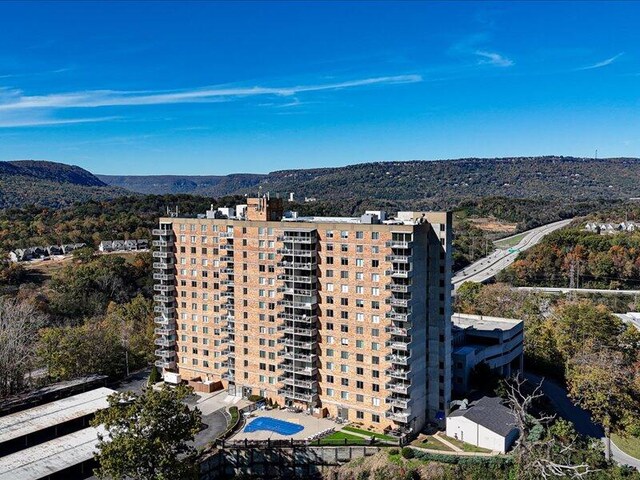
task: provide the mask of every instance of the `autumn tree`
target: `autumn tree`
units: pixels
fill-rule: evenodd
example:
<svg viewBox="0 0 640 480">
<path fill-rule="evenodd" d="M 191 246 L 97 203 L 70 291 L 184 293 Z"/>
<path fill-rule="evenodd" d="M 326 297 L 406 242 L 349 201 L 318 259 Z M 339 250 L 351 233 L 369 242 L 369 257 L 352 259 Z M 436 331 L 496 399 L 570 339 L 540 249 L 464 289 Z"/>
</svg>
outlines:
<svg viewBox="0 0 640 480">
<path fill-rule="evenodd" d="M 190 409 L 183 401 L 191 392 L 190 388 L 182 386 L 171 388 L 166 386 L 159 390 L 147 389 L 140 394 L 128 392 L 113 393 L 108 399 L 110 407 L 97 413 L 92 424 L 105 430 L 99 436 L 98 452 L 95 456 L 99 466 L 95 473 L 101 478 L 129 478 L 133 480 L 167 480 L 197 478 L 196 450 L 191 443 L 202 427 L 201 412 L 197 409 Z"/>
</svg>

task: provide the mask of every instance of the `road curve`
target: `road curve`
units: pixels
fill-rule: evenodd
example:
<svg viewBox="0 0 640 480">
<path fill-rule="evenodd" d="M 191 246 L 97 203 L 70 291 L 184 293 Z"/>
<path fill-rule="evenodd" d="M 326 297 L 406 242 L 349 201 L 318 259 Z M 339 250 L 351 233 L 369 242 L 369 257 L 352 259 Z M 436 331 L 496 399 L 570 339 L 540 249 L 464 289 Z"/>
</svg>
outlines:
<svg viewBox="0 0 640 480">
<path fill-rule="evenodd" d="M 514 262 L 519 252 L 524 251 L 538 243 L 544 236 L 569 224 L 574 219 L 567 219 L 560 221 L 548 224 L 529 230 L 518 235 L 524 234 L 523 238 L 515 245 L 508 249 L 498 249 L 488 256 L 481 259 L 455 273 L 452 280 L 454 291 L 464 282 L 469 281 L 483 283 L 495 276 L 496 274 L 510 265 Z"/>
</svg>

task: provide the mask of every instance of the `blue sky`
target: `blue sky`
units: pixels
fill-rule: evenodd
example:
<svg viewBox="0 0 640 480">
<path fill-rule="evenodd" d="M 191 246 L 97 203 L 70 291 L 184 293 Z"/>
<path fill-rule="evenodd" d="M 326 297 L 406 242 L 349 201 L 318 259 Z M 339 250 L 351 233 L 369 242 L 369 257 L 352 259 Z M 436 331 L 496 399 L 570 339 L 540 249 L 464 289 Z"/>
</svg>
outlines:
<svg viewBox="0 0 640 480">
<path fill-rule="evenodd" d="M 142 3 L 75 2 L 0 2 L 0 160 L 34 158 L 77 164 L 99 174 L 219 174 L 342 165 L 372 161 L 556 154 L 586 156 L 640 156 L 640 2 L 445 2 L 328 2 Z"/>
</svg>

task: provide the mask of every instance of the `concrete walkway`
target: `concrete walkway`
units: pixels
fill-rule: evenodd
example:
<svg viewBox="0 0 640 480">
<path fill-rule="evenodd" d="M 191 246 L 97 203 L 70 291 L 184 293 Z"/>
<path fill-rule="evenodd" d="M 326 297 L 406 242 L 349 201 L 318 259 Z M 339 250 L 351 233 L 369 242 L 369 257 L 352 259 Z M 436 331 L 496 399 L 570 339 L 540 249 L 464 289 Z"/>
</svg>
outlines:
<svg viewBox="0 0 640 480">
<path fill-rule="evenodd" d="M 449 452 L 440 450 L 431 449 L 420 447 L 413 445 L 407 445 L 416 450 L 428 453 L 442 455 L 460 456 L 471 457 L 488 457 L 497 456 L 500 454 L 497 452 L 475 452 L 453 451 Z"/>
<path fill-rule="evenodd" d="M 442 443 L 448 447 L 455 452 L 463 452 L 463 450 L 444 438 L 443 439 L 442 432 L 438 432 L 432 437 L 434 438 Z"/>
<path fill-rule="evenodd" d="M 573 423 L 578 433 L 589 437 L 601 439 L 604 444 L 605 441 L 603 428 L 592 421 L 589 413 L 576 405 L 568 398 L 566 390 L 560 385 L 552 380 L 545 378 L 542 384 L 542 389 L 545 394 L 550 400 L 558 412 L 559 416 Z M 611 455 L 613 460 L 622 465 L 628 465 L 640 470 L 640 459 L 632 457 L 621 450 L 611 440 Z M 533 384 L 539 384 L 542 380 L 541 376 L 528 372 L 524 375 L 527 380 Z"/>
</svg>

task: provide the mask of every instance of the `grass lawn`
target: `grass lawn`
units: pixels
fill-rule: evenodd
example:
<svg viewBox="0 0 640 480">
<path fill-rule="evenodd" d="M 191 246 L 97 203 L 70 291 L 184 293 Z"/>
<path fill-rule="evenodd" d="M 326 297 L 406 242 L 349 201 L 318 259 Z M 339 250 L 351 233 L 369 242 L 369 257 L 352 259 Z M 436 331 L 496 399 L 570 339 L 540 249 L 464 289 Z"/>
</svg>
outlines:
<svg viewBox="0 0 640 480">
<path fill-rule="evenodd" d="M 366 435 L 370 437 L 372 436 L 378 439 L 383 440 L 389 441 L 397 443 L 397 439 L 393 437 L 383 434 L 357 428 L 355 427 L 347 426 L 343 427 L 342 431 L 346 431 Z"/>
<path fill-rule="evenodd" d="M 634 437 L 623 437 L 616 434 L 611 434 L 611 438 L 615 445 L 630 456 L 640 459 L 640 438 Z"/>
<path fill-rule="evenodd" d="M 490 453 L 492 451 L 487 449 L 475 446 L 445 435 L 440 436 L 459 448 L 466 452 Z"/>
<path fill-rule="evenodd" d="M 494 242 L 494 245 L 499 248 L 509 248 L 514 246 L 518 244 L 526 234 L 522 233 L 514 236 L 513 237 L 502 240 L 498 240 Z"/>
<path fill-rule="evenodd" d="M 319 443 L 322 445 L 344 445 L 346 439 L 346 444 L 356 444 L 361 445 L 370 443 L 368 440 L 361 437 L 340 431 L 339 431 L 320 439 Z"/>
<path fill-rule="evenodd" d="M 431 436 L 428 436 L 421 441 L 417 440 L 413 441 L 412 444 L 418 447 L 450 453 L 454 451 L 452 450 L 444 444 Z"/>
</svg>

